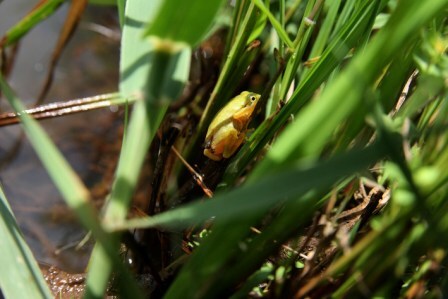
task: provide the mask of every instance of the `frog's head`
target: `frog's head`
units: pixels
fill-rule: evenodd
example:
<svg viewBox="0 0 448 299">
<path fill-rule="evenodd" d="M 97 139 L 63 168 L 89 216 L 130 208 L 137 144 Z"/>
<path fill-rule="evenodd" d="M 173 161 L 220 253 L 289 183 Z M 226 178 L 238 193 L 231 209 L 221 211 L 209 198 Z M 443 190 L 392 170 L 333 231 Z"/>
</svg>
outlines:
<svg viewBox="0 0 448 299">
<path fill-rule="evenodd" d="M 240 94 L 246 99 L 245 106 L 247 107 L 251 106 L 255 107 L 257 104 L 260 98 L 260 95 L 252 92 L 245 91 Z"/>
</svg>

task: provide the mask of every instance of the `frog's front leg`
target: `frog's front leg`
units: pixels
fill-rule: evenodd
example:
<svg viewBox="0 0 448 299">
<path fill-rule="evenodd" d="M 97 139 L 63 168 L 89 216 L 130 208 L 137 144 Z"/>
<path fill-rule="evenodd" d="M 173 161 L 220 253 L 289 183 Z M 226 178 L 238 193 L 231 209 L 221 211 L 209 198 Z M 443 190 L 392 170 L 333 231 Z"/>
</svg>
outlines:
<svg viewBox="0 0 448 299">
<path fill-rule="evenodd" d="M 253 112 L 254 108 L 255 107 L 250 106 L 248 107 L 242 108 L 241 110 L 235 113 L 232 117 L 233 124 L 236 129 L 241 132 L 245 130 L 248 124 L 248 122 Z"/>
</svg>

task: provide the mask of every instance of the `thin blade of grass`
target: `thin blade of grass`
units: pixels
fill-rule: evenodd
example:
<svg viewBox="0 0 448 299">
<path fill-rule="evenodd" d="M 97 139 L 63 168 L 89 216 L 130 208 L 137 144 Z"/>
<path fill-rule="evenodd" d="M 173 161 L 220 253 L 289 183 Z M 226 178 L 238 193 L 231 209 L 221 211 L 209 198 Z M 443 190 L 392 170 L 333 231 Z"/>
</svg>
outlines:
<svg viewBox="0 0 448 299">
<path fill-rule="evenodd" d="M 262 13 L 266 15 L 272 25 L 275 29 L 278 35 L 283 42 L 293 51 L 295 50 L 295 46 L 288 36 L 281 23 L 276 19 L 265 5 L 261 0 L 253 0 L 253 3 L 260 9 Z"/>
<path fill-rule="evenodd" d="M 114 2 L 116 2 L 118 10 L 119 20 L 121 28 L 123 28 L 124 23 L 125 19 L 125 10 L 126 0 L 114 0 Z"/>
<path fill-rule="evenodd" d="M 424 107 L 428 105 L 431 102 L 427 99 L 433 99 L 446 88 L 444 81 L 442 78 L 437 77 L 429 75 L 423 75 L 425 76 L 420 76 L 419 81 L 420 84 L 416 87 L 416 89 L 410 97 L 406 99 L 406 101 L 402 107 L 397 112 L 396 116 L 401 118 L 412 117 Z"/>
<path fill-rule="evenodd" d="M 47 1 L 40 1 L 38 5 L 25 17 L 18 23 L 5 33 L 0 42 L 0 48 L 8 46 L 13 44 L 17 42 L 33 28 L 39 23 L 47 18 L 54 13 L 57 9 L 65 0 L 49 0 Z"/>
<path fill-rule="evenodd" d="M 235 220 L 245 215 L 263 213 L 274 205 L 283 202 L 294 200 L 297 195 L 303 194 L 312 189 L 331 185 L 337 180 L 362 168 L 383 156 L 383 150 L 376 145 L 364 150 L 352 152 L 354 160 L 350 160 L 350 154 L 342 154 L 327 161 L 318 163 L 305 167 L 299 164 L 293 165 L 283 172 L 263 178 L 249 185 L 224 194 L 218 194 L 211 200 L 206 200 L 189 204 L 154 216 L 128 220 L 123 223 L 106 223 L 110 230 L 124 229 L 148 228 L 157 226 L 175 228 L 186 228 L 191 225 L 198 224 L 212 217 L 219 219 L 223 222 Z M 321 177 L 320 173 L 326 173 L 325 177 Z"/>
<path fill-rule="evenodd" d="M 335 23 L 337 16 L 337 14 L 341 4 L 340 0 L 336 1 L 326 1 L 324 5 L 328 7 L 325 18 L 320 29 L 317 37 L 310 54 L 308 58 L 312 58 L 320 56 L 324 50 L 329 40 L 329 36 L 334 29 Z"/>
<path fill-rule="evenodd" d="M 2 271 L 0 271 L 0 288 L 5 298 L 54 298 L 50 291 L 35 259 L 31 251 L 25 241 L 21 231 L 18 225 L 0 184 L 0 248 L 2 248 L 2 254 L 0 254 L 0 263 L 2 266 Z"/>
<path fill-rule="evenodd" d="M 322 1 L 318 1 L 309 1 L 306 6 L 303 18 L 302 18 L 300 26 L 294 40 L 294 46 L 292 58 L 288 62 L 281 82 L 281 86 L 279 94 L 280 98 L 277 100 L 280 101 L 281 100 L 286 101 L 286 95 L 292 83 L 296 79 L 296 75 L 301 64 L 304 53 L 310 39 L 311 35 L 315 28 L 315 20 L 318 16 L 322 7 L 323 3 Z"/>
</svg>

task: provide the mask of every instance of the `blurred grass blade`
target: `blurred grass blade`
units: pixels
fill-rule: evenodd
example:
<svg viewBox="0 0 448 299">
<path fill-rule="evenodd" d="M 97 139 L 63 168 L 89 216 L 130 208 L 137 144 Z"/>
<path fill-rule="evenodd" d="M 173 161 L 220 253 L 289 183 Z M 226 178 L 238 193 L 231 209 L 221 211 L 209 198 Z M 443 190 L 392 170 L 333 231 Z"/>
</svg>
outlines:
<svg viewBox="0 0 448 299">
<path fill-rule="evenodd" d="M 39 95 L 37 98 L 37 104 L 41 104 L 51 85 L 55 68 L 60 56 L 61 56 L 63 50 L 67 44 L 73 33 L 83 13 L 88 2 L 87 0 L 77 0 L 75 1 L 70 1 L 70 7 L 68 13 L 66 17 L 57 42 L 51 56 L 49 67 L 41 90 Z"/>
<path fill-rule="evenodd" d="M 151 52 L 152 57 L 151 62 L 151 69 L 148 78 L 148 82 L 145 88 L 145 99 L 152 108 L 150 112 L 160 110 L 161 117 L 163 117 L 168 106 L 178 98 L 187 80 L 190 62 L 191 51 L 189 47 L 185 48 L 178 52 L 172 53 L 166 52 L 155 45 L 153 53 Z M 154 127 L 156 130 L 160 122 L 160 121 L 155 123 Z"/>
<path fill-rule="evenodd" d="M 54 298 L 50 291 L 35 259 L 33 255 L 25 241 L 3 191 L 0 184 L 0 249 L 1 247 L 0 262 L 2 269 L 0 272 L 0 290 L 6 298 Z"/>
<path fill-rule="evenodd" d="M 214 216 L 221 222 L 228 222 L 250 214 L 259 214 L 282 202 L 290 201 L 314 188 L 323 188 L 329 186 L 345 176 L 363 168 L 384 156 L 384 150 L 376 144 L 364 150 L 356 150 L 333 158 L 327 161 L 314 164 L 306 168 L 298 164 L 290 166 L 284 171 L 275 175 L 267 176 L 249 185 L 224 194 L 218 194 L 211 200 L 189 204 L 151 217 L 144 217 L 126 221 L 124 225 L 116 222 L 104 223 L 111 229 L 122 229 L 147 228 L 157 226 L 179 228 L 186 228 L 194 224 L 198 224 Z M 322 177 L 323 172 L 326 176 Z"/>
<path fill-rule="evenodd" d="M 209 1 L 207 0 L 193 0 L 187 1 L 165 0 L 153 23 L 149 23 L 146 30 L 145 35 L 150 36 L 156 36 L 167 41 L 194 46 L 201 40 L 211 27 L 216 14 L 221 6 L 222 0 Z"/>
<path fill-rule="evenodd" d="M 121 28 L 123 28 L 125 19 L 125 12 L 126 0 L 115 0 L 117 5 L 118 10 L 119 20 Z"/>
<path fill-rule="evenodd" d="M 410 97 L 405 101 L 403 106 L 398 111 L 396 116 L 404 118 L 407 117 L 411 118 L 420 110 L 424 107 L 430 103 L 427 99 L 433 99 L 446 88 L 446 83 L 442 78 L 434 76 L 429 75 L 425 75 L 419 77 L 419 84 L 416 88 L 411 97 Z"/>
<path fill-rule="evenodd" d="M 152 20 L 162 1 L 127 0 L 126 3 L 121 46 L 120 69 L 120 92 L 123 98 L 134 97 L 140 97 L 134 105 L 132 116 L 122 148 L 116 172 L 116 179 L 113 184 L 112 192 L 104 213 L 104 218 L 121 219 L 125 217 L 131 197 L 139 176 L 141 166 L 152 136 L 156 129 L 150 126 L 150 121 L 146 114 L 145 103 L 142 99 L 150 70 L 151 66 L 151 55 L 152 45 L 143 39 L 143 31 L 147 22 Z M 97 244 L 94 248 L 89 263 L 89 269 L 87 284 L 86 298 L 95 298 L 102 297 L 107 287 L 110 275 L 113 269 L 113 265 L 109 258 L 102 248 Z M 118 250 L 120 238 L 118 235 L 112 238 L 114 249 Z"/>
<path fill-rule="evenodd" d="M 15 43 L 19 40 L 25 35 L 39 23 L 44 20 L 55 12 L 60 5 L 65 1 L 63 0 L 44 0 L 39 2 L 33 10 L 18 23 L 6 32 L 6 33 L 2 38 L 0 42 L 0 48 L 8 46 Z"/>
</svg>

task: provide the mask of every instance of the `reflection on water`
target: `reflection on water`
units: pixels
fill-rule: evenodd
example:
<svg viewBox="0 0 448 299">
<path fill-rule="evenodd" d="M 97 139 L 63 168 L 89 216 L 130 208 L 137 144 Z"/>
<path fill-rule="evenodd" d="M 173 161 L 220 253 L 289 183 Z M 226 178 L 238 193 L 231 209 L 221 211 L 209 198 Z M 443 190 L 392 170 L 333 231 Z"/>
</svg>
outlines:
<svg viewBox="0 0 448 299">
<path fill-rule="evenodd" d="M 85 234 L 67 208 L 23 134 L 20 126 L 0 127 L 0 180 L 28 243 L 39 261 L 56 266 L 68 271 L 83 271 L 89 252 L 88 248 L 74 253 L 73 249 L 57 252 L 58 248 L 79 242 Z M 111 8 L 89 6 L 77 31 L 65 50 L 55 73 L 53 85 L 47 97 L 51 102 L 100 94 L 117 90 L 118 72 L 119 42 L 90 29 L 102 24 L 111 30 L 117 28 L 116 12 Z M 120 121 L 117 117 L 117 113 L 106 109 L 41 121 L 42 125 L 63 153 L 66 158 L 88 187 L 97 188 L 102 181 L 102 175 L 107 168 L 112 169 L 117 153 L 117 143 L 120 139 Z M 10 81 L 16 91 L 27 105 L 31 105 L 39 92 L 60 27 L 63 23 L 67 9 L 65 4 L 58 12 L 34 29 L 22 40 L 16 63 Z M 29 11 L 38 1 L 17 0 L 1 2 L 0 7 L 0 34 L 2 34 Z M 0 103 L 0 111 L 11 111 L 3 99 Z"/>
</svg>

